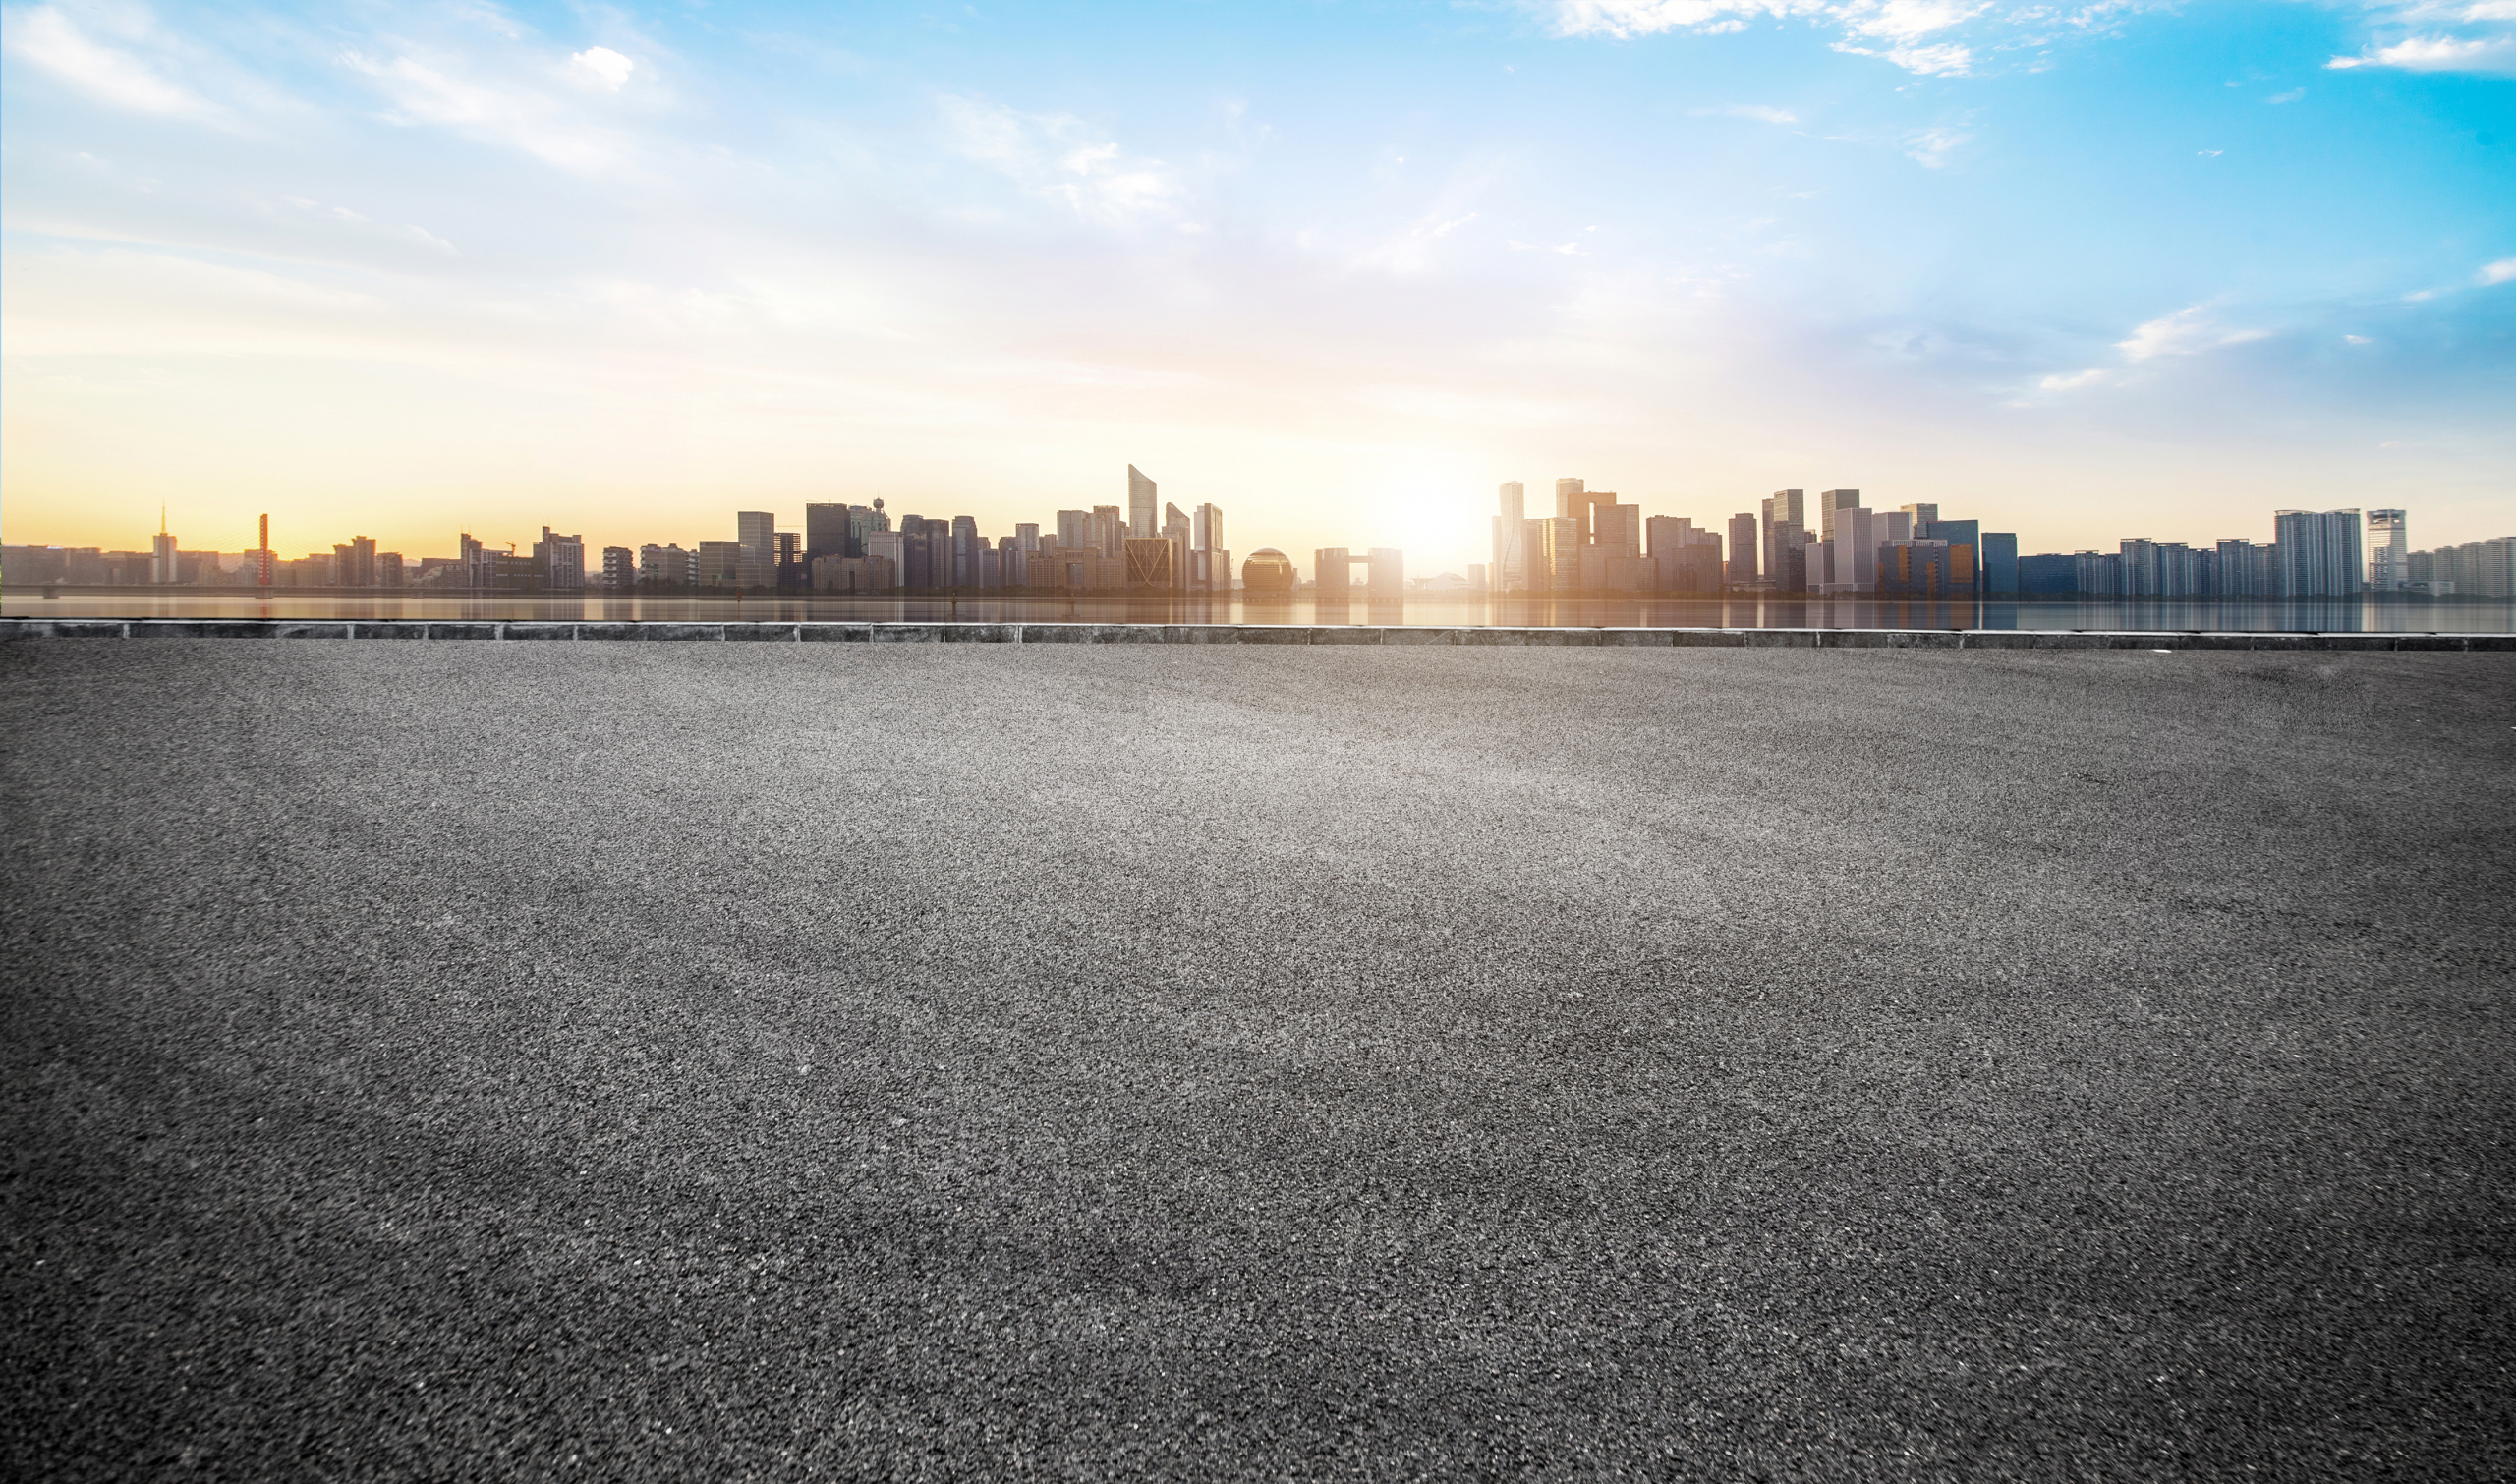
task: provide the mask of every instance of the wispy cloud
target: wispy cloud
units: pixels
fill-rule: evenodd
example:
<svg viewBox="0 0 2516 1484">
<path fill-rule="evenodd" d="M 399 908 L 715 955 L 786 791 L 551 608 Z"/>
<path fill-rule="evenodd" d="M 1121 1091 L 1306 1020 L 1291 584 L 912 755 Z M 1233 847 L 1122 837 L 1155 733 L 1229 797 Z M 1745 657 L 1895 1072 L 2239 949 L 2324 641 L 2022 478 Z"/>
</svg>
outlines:
<svg viewBox="0 0 2516 1484">
<path fill-rule="evenodd" d="M 2036 388 L 2049 393 L 2069 392 L 2101 385 L 2133 384 L 2138 375 L 2126 369 L 2163 358 L 2196 356 L 2221 348 L 2268 338 L 2269 330 L 2226 326 L 2212 316 L 2213 304 L 2203 303 L 2144 322 L 2115 346 L 2125 367 L 2093 367 L 2042 376 Z"/>
<path fill-rule="evenodd" d="M 2461 38 L 2442 36 L 2416 36 L 2390 46 L 2372 47 L 2355 56 L 2336 56 L 2325 64 L 2327 69 L 2340 70 L 2373 67 L 2422 72 L 2516 73 L 2516 37 Z"/>
<path fill-rule="evenodd" d="M 1943 128 L 1937 128 L 1920 132 L 1909 138 L 1905 146 L 1907 155 L 1926 167 L 1934 169 L 1944 168 L 1953 152 L 1972 139 L 1971 134 Z"/>
<path fill-rule="evenodd" d="M 462 57 L 404 55 L 373 57 L 353 51 L 341 54 L 340 64 L 371 82 L 391 103 L 390 123 L 443 127 L 482 142 L 514 148 L 576 174 L 599 174 L 624 165 L 633 153 L 628 142 L 556 92 L 489 70 Z M 569 73 L 600 83 L 611 70 L 625 83 L 634 64 L 627 57 L 597 47 L 567 63 Z M 595 53 L 616 61 L 589 63 L 583 59 Z"/>
<path fill-rule="evenodd" d="M 2193 356 L 2219 348 L 2267 338 L 2269 331 L 2256 328 L 2228 328 L 2211 318 L 2211 305 L 2202 303 L 2139 325 L 2130 336 L 2116 345 L 2126 361 L 2137 363 L 2169 356 Z"/>
<path fill-rule="evenodd" d="M 159 67 L 129 50 L 93 39 L 59 7 L 45 6 L 8 14 L 4 25 L 7 49 L 96 100 L 118 108 L 162 116 L 204 118 L 222 111 L 162 74 Z M 144 34 L 148 27 L 143 12 L 126 17 L 125 30 Z"/>
<path fill-rule="evenodd" d="M 995 169 L 1032 194 L 1064 200 L 1077 215 L 1113 225 L 1179 217 L 1187 195 L 1177 173 L 1162 160 L 1129 154 L 1118 143 L 1099 136 L 1081 120 L 1068 115 L 1025 113 L 989 100 L 947 95 L 939 100 L 951 143 L 960 155 Z"/>
<path fill-rule="evenodd" d="M 1558 35 L 1629 38 L 1679 30 L 1717 35 L 1743 30 L 1750 19 L 1805 17 L 1842 24 L 1847 34 L 1833 46 L 1840 52 L 1881 58 L 1917 75 L 1962 76 L 1971 71 L 1974 58 L 1970 47 L 1954 42 L 1918 44 L 1923 39 L 1988 12 L 1989 3 L 1964 3 L 1960 0 L 1554 0 L 1553 21 Z"/>
<path fill-rule="evenodd" d="M 1702 107 L 1689 110 L 1690 115 L 1700 117 L 1733 117 L 1782 125 L 1799 123 L 1797 116 L 1789 110 L 1774 106 L 1751 104 L 1729 104 L 1712 107 Z"/>
<path fill-rule="evenodd" d="M 2487 263 L 2476 273 L 2476 282 L 2484 286 L 2491 286 L 2516 280 L 2516 256 Z"/>
</svg>

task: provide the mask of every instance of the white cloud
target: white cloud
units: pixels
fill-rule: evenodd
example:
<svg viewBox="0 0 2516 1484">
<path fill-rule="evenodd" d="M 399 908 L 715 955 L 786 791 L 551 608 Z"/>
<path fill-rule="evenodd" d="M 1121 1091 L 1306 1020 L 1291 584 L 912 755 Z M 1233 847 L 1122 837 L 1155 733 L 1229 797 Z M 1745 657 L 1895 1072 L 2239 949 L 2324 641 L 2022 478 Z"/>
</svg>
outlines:
<svg viewBox="0 0 2516 1484">
<path fill-rule="evenodd" d="M 599 46 L 571 55 L 571 68 L 592 84 L 613 92 L 619 91 L 628 81 L 636 66 L 634 59 L 605 47 Z"/>
<path fill-rule="evenodd" d="M 2355 346 L 2362 346 L 2373 343 L 2372 337 L 2350 334 L 2344 334 L 2342 337 L 2345 343 Z"/>
<path fill-rule="evenodd" d="M 2485 286 L 2502 284 L 2516 279 L 2516 256 L 2487 263 L 2476 273 L 2476 282 Z"/>
<path fill-rule="evenodd" d="M 1989 4 L 1959 5 L 1946 0 L 1858 0 L 1836 8 L 1834 13 L 1856 34 L 1908 42 L 1960 24 L 1989 8 Z"/>
<path fill-rule="evenodd" d="M 1945 129 L 1931 129 L 1910 137 L 1906 142 L 1906 153 L 1913 159 L 1928 168 L 1943 168 L 1952 152 L 1970 141 L 1972 135 Z"/>
<path fill-rule="evenodd" d="M 401 112 L 391 122 L 431 124 L 523 151 L 572 172 L 591 174 L 618 165 L 626 151 L 619 141 L 572 116 L 564 104 L 532 88 L 501 81 L 479 81 L 455 72 L 452 64 L 432 65 L 406 54 L 383 62 L 351 52 L 340 58 L 345 66 L 372 79 Z"/>
<path fill-rule="evenodd" d="M 1715 107 L 1697 108 L 1689 111 L 1694 116 L 1721 116 L 1747 119 L 1781 125 L 1798 123 L 1796 115 L 1786 109 L 1767 105 L 1744 104 L 1731 104 Z"/>
<path fill-rule="evenodd" d="M 1838 22 L 1847 30 L 1834 49 L 1851 54 L 1877 57 L 1921 76 L 1962 76 L 1970 73 L 1974 57 L 1970 47 L 1953 42 L 1919 46 L 1919 39 L 1953 28 L 1992 8 L 1986 0 L 1552 0 L 1556 33 L 1567 37 L 1600 35 L 1623 39 L 1683 29 L 1701 34 L 1722 34 L 1744 29 L 1749 18 L 1802 16 Z"/>
<path fill-rule="evenodd" d="M 2066 391 L 2104 383 L 2111 379 L 2111 372 L 2104 368 L 2088 368 L 2079 371 L 2045 376 L 2038 383 L 2040 389 L 2048 391 Z"/>
<path fill-rule="evenodd" d="M 1032 194 L 1063 200 L 1080 216 L 1116 224 L 1156 217 L 1176 218 L 1185 193 L 1174 172 L 1161 160 L 1128 155 L 1116 142 L 1094 140 L 1081 121 L 1070 116 L 1026 114 L 987 100 L 947 96 L 939 100 L 957 152 L 1006 175 Z"/>
<path fill-rule="evenodd" d="M 2197 150 L 2198 157 L 2212 158 L 2221 156 L 2225 151 L 2218 149 Z"/>
<path fill-rule="evenodd" d="M 2218 348 L 2267 338 L 2269 331 L 2259 329 L 2229 329 L 2211 320 L 2208 305 L 2197 305 L 2142 324 L 2116 347 L 2128 362 L 2142 362 L 2164 356 L 2193 356 Z"/>
<path fill-rule="evenodd" d="M 128 52 L 90 40 L 59 8 L 44 6 L 7 16 L 6 48 L 104 103 L 134 111 L 172 116 L 203 114 L 212 111 L 207 104 L 184 88 L 160 76 L 148 63 Z"/>
<path fill-rule="evenodd" d="M 2327 69 L 2338 70 L 2366 67 L 2379 67 L 2421 72 L 2516 73 L 2516 38 L 2468 39 L 2437 36 L 2409 38 L 2392 46 L 2372 49 L 2352 58 L 2336 56 L 2325 64 Z"/>
<path fill-rule="evenodd" d="M 2303 86 L 2285 92 L 2267 97 L 2264 102 L 2271 105 L 2281 105 L 2295 102 L 2305 98 L 2306 90 Z"/>
</svg>

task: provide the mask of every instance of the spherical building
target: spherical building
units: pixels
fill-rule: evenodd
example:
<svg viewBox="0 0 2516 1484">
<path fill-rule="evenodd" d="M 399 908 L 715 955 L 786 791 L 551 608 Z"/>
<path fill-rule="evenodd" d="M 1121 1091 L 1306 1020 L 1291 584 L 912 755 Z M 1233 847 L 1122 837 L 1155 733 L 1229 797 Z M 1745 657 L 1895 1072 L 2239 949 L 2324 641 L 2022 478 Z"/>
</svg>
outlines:
<svg viewBox="0 0 2516 1484">
<path fill-rule="evenodd" d="M 1287 556 L 1273 548 L 1263 548 L 1254 552 L 1243 564 L 1242 579 L 1244 591 L 1250 593 L 1289 594 L 1294 588 L 1295 569 Z"/>
</svg>

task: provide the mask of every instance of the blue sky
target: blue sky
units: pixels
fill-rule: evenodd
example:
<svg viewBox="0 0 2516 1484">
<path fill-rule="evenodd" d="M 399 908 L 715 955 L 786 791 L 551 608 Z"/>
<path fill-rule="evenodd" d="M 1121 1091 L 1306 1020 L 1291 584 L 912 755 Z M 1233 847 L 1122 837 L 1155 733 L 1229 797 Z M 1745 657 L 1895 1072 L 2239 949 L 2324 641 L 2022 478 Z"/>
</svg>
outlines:
<svg viewBox="0 0 2516 1484">
<path fill-rule="evenodd" d="M 413 555 L 450 552 L 456 529 L 524 542 L 544 522 L 602 543 L 727 538 L 734 510 L 883 496 L 895 512 L 976 515 L 991 535 L 1068 506 L 1120 502 L 1129 461 L 1178 502 L 1222 503 L 1232 547 L 1401 544 L 1418 573 L 1481 559 L 1495 484 L 1577 474 L 1660 512 L 1718 521 L 1779 486 L 1861 487 L 1875 506 L 1932 499 L 2044 548 L 2267 534 L 2274 506 L 2405 506 L 2419 546 L 2516 532 L 2516 2 L 1972 8 L 1961 0 L 918 7 L 355 5 L 324 9 L 63 4 L 7 7 L 0 111 L 0 518 L 8 540 L 137 545 L 165 501 L 188 546 L 240 549 L 266 509 L 287 551 L 371 533 Z"/>
</svg>

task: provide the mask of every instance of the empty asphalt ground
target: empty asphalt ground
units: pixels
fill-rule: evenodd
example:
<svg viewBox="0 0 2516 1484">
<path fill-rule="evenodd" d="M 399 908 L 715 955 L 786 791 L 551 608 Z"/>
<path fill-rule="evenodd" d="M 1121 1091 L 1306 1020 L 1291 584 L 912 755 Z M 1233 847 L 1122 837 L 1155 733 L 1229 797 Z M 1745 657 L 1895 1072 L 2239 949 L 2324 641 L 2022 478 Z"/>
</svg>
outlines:
<svg viewBox="0 0 2516 1484">
<path fill-rule="evenodd" d="M 2510 1142 L 2516 1131 L 2516 656 L 162 641 L 0 646 L 6 752 L 2 1471 L 12 1477 L 441 1478 L 2504 1478 L 2516 1469 Z"/>
</svg>

